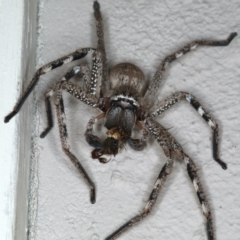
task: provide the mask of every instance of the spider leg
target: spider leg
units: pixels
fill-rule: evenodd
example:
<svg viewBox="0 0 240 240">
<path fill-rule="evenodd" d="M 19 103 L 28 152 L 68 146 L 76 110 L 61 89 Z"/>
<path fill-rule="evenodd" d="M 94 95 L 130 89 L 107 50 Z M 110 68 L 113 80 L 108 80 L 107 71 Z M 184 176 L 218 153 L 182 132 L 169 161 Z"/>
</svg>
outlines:
<svg viewBox="0 0 240 240">
<path fill-rule="evenodd" d="M 197 173 L 197 168 L 195 164 L 191 158 L 184 153 L 182 153 L 182 159 L 183 159 L 185 164 L 186 164 L 188 174 L 192 182 L 198 198 L 202 208 L 203 213 L 207 220 L 207 230 L 208 240 L 214 240 L 213 225 L 212 217 L 210 209 L 202 187 L 198 176 Z"/>
<path fill-rule="evenodd" d="M 43 138 L 47 135 L 53 126 L 52 112 L 50 99 L 53 95 L 54 94 L 54 90 L 55 84 L 54 87 L 49 91 L 45 94 L 45 104 L 47 119 L 47 126 L 44 131 L 40 134 L 40 137 Z M 90 75 L 89 74 L 90 72 L 88 66 L 83 64 L 83 65 L 73 67 L 62 77 L 61 81 L 68 81 L 73 77 L 78 74 L 81 73 L 83 74 L 83 78 L 86 85 L 87 90 L 88 88 L 88 83 Z"/>
<path fill-rule="evenodd" d="M 95 49 L 91 48 L 82 48 L 70 54 L 58 59 L 51 62 L 38 69 L 22 96 L 20 97 L 12 111 L 4 118 L 4 122 L 6 123 L 10 121 L 12 117 L 14 117 L 20 110 L 25 101 L 30 94 L 37 83 L 41 75 L 45 74 L 50 71 L 56 68 L 68 63 L 82 58 L 86 56 L 86 55 L 95 51 Z"/>
<path fill-rule="evenodd" d="M 94 9 L 94 15 L 96 24 L 97 36 L 97 52 L 94 54 L 93 59 L 93 64 L 91 78 L 91 94 L 95 95 L 98 97 L 102 94 L 101 90 L 105 92 L 108 91 L 108 84 L 107 80 L 108 78 L 107 61 L 105 48 L 104 37 L 103 21 L 102 16 L 100 10 L 100 5 L 98 1 L 94 1 L 93 7 Z M 98 88 L 96 93 L 96 87 L 97 77 L 98 79 Z"/>
<path fill-rule="evenodd" d="M 144 97 L 148 97 L 156 94 L 157 91 L 163 78 L 166 66 L 173 61 L 179 58 L 190 51 L 195 49 L 199 46 L 226 46 L 237 36 L 236 32 L 230 34 L 228 38 L 225 40 L 217 40 L 213 41 L 209 40 L 200 40 L 194 41 L 189 44 L 186 45 L 181 49 L 174 53 L 167 56 L 161 63 L 159 67 L 154 75 L 150 85 Z"/>
<path fill-rule="evenodd" d="M 149 117 L 144 122 L 146 127 L 156 140 L 163 149 L 164 152 L 167 157 L 167 162 L 163 167 L 156 181 L 147 203 L 145 207 L 141 213 L 130 220 L 123 225 L 113 233 L 104 240 L 112 240 L 116 238 L 125 231 L 135 224 L 140 221 L 150 213 L 155 203 L 159 193 L 167 177 L 171 172 L 173 165 L 175 156 L 179 156 L 182 161 L 183 159 L 187 167 L 188 174 L 193 183 L 193 184 L 202 207 L 203 214 L 207 219 L 207 226 L 208 240 L 214 240 L 213 226 L 211 213 L 199 179 L 197 175 L 197 170 L 195 165 L 193 161 L 184 153 L 182 148 L 178 142 L 171 136 L 165 128 L 151 118 Z"/>
<path fill-rule="evenodd" d="M 171 172 L 173 165 L 174 160 L 173 160 L 172 156 L 169 156 L 166 163 L 161 170 L 157 179 L 155 183 L 152 191 L 149 197 L 149 199 L 145 207 L 140 214 L 134 217 L 130 220 L 124 224 L 110 235 L 104 240 L 111 240 L 115 239 L 121 234 L 127 230 L 138 222 L 139 222 L 151 212 L 153 206 L 156 201 L 158 195 L 167 177 Z"/>
<path fill-rule="evenodd" d="M 54 94 L 55 100 L 54 102 L 56 107 L 57 115 L 58 122 L 62 148 L 65 154 L 66 154 L 77 169 L 83 176 L 86 181 L 90 187 L 90 191 L 91 191 L 90 197 L 91 203 L 95 203 L 96 199 L 95 186 L 93 182 L 90 178 L 85 170 L 74 154 L 70 151 L 70 145 L 69 145 L 67 129 L 66 122 L 66 118 L 64 110 L 64 105 L 62 95 L 62 91 L 65 90 L 80 100 L 84 102 L 88 105 L 94 107 L 98 106 L 97 105 L 97 99 L 96 99 L 78 86 L 66 81 L 63 81 L 56 84 L 54 90 L 52 90 L 56 93 Z"/>
<path fill-rule="evenodd" d="M 155 203 L 159 193 L 163 185 L 166 180 L 167 176 L 171 173 L 174 161 L 174 156 L 173 156 L 175 151 L 179 151 L 183 152 L 181 147 L 167 131 L 167 130 L 162 127 L 161 125 L 150 118 L 148 118 L 145 122 L 145 126 L 154 137 L 162 148 L 163 148 L 164 152 L 167 157 L 167 161 L 166 163 L 161 170 L 159 175 L 155 183 L 152 191 L 149 197 L 149 199 L 142 212 L 123 225 L 113 233 L 106 238 L 105 240 L 112 240 L 116 238 L 121 234 L 140 221 L 150 213 Z"/>
<path fill-rule="evenodd" d="M 97 136 L 93 135 L 93 127 L 94 125 L 98 120 L 103 118 L 104 116 L 105 118 L 105 113 L 101 113 L 101 114 L 95 117 L 92 117 L 89 121 L 87 125 L 87 128 L 85 134 L 86 140 L 89 144 L 90 145 L 94 147 L 95 148 L 102 148 L 102 143 L 101 141 Z"/>
<path fill-rule="evenodd" d="M 207 220 L 207 228 L 208 240 L 214 240 L 214 235 L 213 228 L 212 217 L 209 206 L 202 187 L 199 178 L 197 174 L 197 169 L 192 159 L 184 153 L 182 148 L 178 142 L 158 123 L 151 118 L 146 119 L 146 126 L 150 132 L 155 138 L 161 146 L 165 151 L 165 153 L 168 148 L 172 149 L 177 156 L 182 160 L 183 160 L 186 165 L 188 174 L 190 178 L 191 179 L 201 205 L 203 213 Z"/>
<path fill-rule="evenodd" d="M 194 96 L 186 92 L 176 92 L 165 100 L 156 106 L 152 107 L 150 110 L 150 115 L 151 117 L 155 117 L 161 114 L 167 110 L 175 104 L 181 100 L 187 100 L 187 102 L 191 104 L 195 109 L 209 125 L 213 131 L 213 157 L 216 162 L 220 164 L 223 169 L 226 170 L 227 168 L 227 164 L 220 159 L 219 156 L 219 132 L 217 123 L 213 120 L 213 119 L 204 109 Z"/>
<path fill-rule="evenodd" d="M 133 148 L 135 150 L 140 151 L 144 149 L 147 145 L 148 136 L 148 132 L 146 128 L 143 123 L 142 124 L 139 120 L 138 122 L 137 120 L 136 125 L 141 129 L 142 133 L 142 137 L 141 139 L 137 139 L 129 138 L 128 142 L 131 148 Z"/>
</svg>

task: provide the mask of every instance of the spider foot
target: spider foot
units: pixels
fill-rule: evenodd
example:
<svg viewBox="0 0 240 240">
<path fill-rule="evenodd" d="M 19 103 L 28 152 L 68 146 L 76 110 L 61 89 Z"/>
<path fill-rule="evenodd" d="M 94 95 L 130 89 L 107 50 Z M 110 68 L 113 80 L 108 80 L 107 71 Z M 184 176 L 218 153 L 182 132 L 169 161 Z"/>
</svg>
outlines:
<svg viewBox="0 0 240 240">
<path fill-rule="evenodd" d="M 216 161 L 216 162 L 220 164 L 223 169 L 226 170 L 227 168 L 227 164 L 218 158 L 214 160 Z"/>
<path fill-rule="evenodd" d="M 17 114 L 17 111 L 13 110 L 15 111 L 13 111 L 7 115 L 4 119 L 4 123 L 8 123 L 11 119 L 13 117 Z"/>
<path fill-rule="evenodd" d="M 94 11 L 99 11 L 100 9 L 100 3 L 99 5 L 98 1 L 94 1 L 94 6 L 93 4 Z"/>
<path fill-rule="evenodd" d="M 93 184 L 92 183 L 90 195 L 90 200 L 93 205 L 96 201 L 96 194 L 95 185 Z"/>
<path fill-rule="evenodd" d="M 228 44 L 237 36 L 237 32 L 234 32 L 230 34 L 227 40 L 228 41 L 227 45 Z"/>
<path fill-rule="evenodd" d="M 49 132 L 51 128 L 49 127 L 48 127 L 40 134 L 40 138 L 44 138 Z"/>
</svg>

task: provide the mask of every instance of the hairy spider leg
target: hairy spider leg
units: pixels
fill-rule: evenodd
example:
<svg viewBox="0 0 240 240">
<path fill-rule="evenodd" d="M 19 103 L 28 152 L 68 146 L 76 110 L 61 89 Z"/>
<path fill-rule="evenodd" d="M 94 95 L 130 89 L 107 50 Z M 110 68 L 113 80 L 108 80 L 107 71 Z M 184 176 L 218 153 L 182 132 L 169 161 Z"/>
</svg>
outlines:
<svg viewBox="0 0 240 240">
<path fill-rule="evenodd" d="M 64 108 L 64 104 L 62 96 L 62 92 L 63 90 L 68 92 L 75 97 L 88 105 L 92 107 L 97 107 L 98 105 L 98 100 L 78 86 L 66 81 L 61 81 L 54 86 L 56 87 L 52 90 L 53 92 L 49 94 L 54 96 L 54 102 L 56 107 L 60 136 L 61 140 L 62 148 L 64 152 L 82 175 L 90 187 L 90 199 L 92 204 L 95 203 L 96 199 L 95 186 L 93 182 L 90 178 L 85 170 L 73 153 L 71 153 L 69 144 L 68 137 L 66 122 L 66 118 Z"/>
<path fill-rule="evenodd" d="M 202 208 L 202 211 L 207 220 L 207 224 L 206 224 L 208 240 L 214 240 L 213 223 L 209 205 L 205 195 L 198 176 L 197 173 L 197 168 L 195 164 L 191 158 L 187 155 L 184 153 L 182 153 L 182 159 L 186 165 L 186 168 L 189 176 L 192 182 L 198 198 Z"/>
<path fill-rule="evenodd" d="M 206 227 L 207 227 L 208 240 L 214 240 L 214 234 L 213 230 L 212 217 L 209 205 L 205 195 L 199 178 L 197 174 L 197 169 L 195 164 L 192 159 L 184 153 L 182 148 L 180 144 L 168 133 L 166 129 L 162 127 L 159 123 L 155 121 L 151 118 L 146 119 L 146 126 L 150 132 L 155 138 L 163 149 L 165 153 L 167 149 L 173 150 L 177 157 L 184 161 L 187 167 L 187 171 L 190 178 L 193 184 L 194 188 L 197 193 L 198 198 L 200 202 L 204 216 L 206 217 L 207 221 Z"/>
<path fill-rule="evenodd" d="M 157 90 L 159 89 L 160 83 L 161 83 L 165 72 L 165 68 L 173 61 L 179 58 L 190 51 L 195 49 L 199 46 L 226 46 L 237 36 L 237 32 L 232 32 L 226 40 L 200 40 L 194 41 L 186 45 L 182 48 L 176 52 L 167 56 L 161 63 L 153 77 L 153 78 L 149 86 L 147 92 L 146 90 L 145 98 L 148 98 L 152 96 L 156 96 Z"/>
<path fill-rule="evenodd" d="M 202 188 L 199 178 L 197 174 L 197 169 L 192 159 L 191 159 L 183 152 L 182 148 L 178 142 L 168 133 L 166 129 L 161 126 L 161 125 L 150 117 L 146 119 L 145 124 L 150 133 L 152 134 L 159 144 L 163 149 L 165 154 L 167 157 L 167 162 L 163 167 L 155 183 L 147 203 L 141 214 L 139 214 L 123 225 L 113 233 L 104 240 L 112 240 L 116 238 L 135 224 L 140 221 L 150 213 L 155 203 L 159 193 L 168 175 L 171 173 L 174 161 L 175 156 L 180 157 L 180 159 L 184 161 L 187 167 L 187 171 L 189 176 L 192 181 L 194 187 L 200 202 L 204 216 L 207 218 L 207 226 L 208 240 L 214 240 L 214 237 L 212 221 L 212 217 L 209 206 Z"/>
<path fill-rule="evenodd" d="M 181 147 L 173 138 L 162 126 L 151 119 L 147 119 L 145 122 L 146 127 L 149 131 L 155 138 L 158 142 L 161 147 L 162 147 L 167 158 L 167 162 L 166 163 L 161 170 L 157 179 L 155 183 L 152 191 L 150 195 L 147 203 L 141 213 L 130 220 L 124 224 L 118 229 L 113 233 L 106 238 L 105 240 L 112 240 L 116 238 L 121 234 L 140 221 L 148 215 L 151 211 L 157 199 L 159 193 L 162 188 L 164 183 L 171 172 L 173 167 L 174 159 L 174 151 L 182 151 Z"/>
<path fill-rule="evenodd" d="M 62 77 L 61 81 L 68 81 L 73 77 L 78 74 L 82 73 L 83 75 L 83 79 L 85 83 L 87 91 L 88 91 L 90 86 L 89 85 L 88 83 L 90 79 L 90 71 L 87 65 L 83 64 L 82 65 L 76 66 L 72 68 Z M 40 134 L 40 137 L 43 138 L 47 135 L 52 128 L 53 126 L 52 112 L 50 99 L 54 93 L 54 89 L 56 85 L 54 85 L 54 87 L 49 91 L 45 94 L 45 104 L 47 119 L 47 126 L 44 131 Z"/>
<path fill-rule="evenodd" d="M 104 240 L 111 240 L 115 239 L 124 232 L 134 225 L 139 222 L 149 214 L 147 213 L 150 213 L 160 191 L 169 174 L 171 173 L 173 166 L 173 162 L 175 161 L 171 158 L 168 158 L 167 161 L 161 170 L 157 179 L 155 183 L 152 191 L 150 195 L 147 203 L 145 206 L 145 207 L 140 214 L 134 217 L 130 220 L 124 224 L 110 235 Z"/>
<path fill-rule="evenodd" d="M 14 117 L 20 110 L 25 101 L 28 97 L 37 83 L 41 75 L 45 74 L 52 70 L 65 64 L 69 63 L 73 61 L 78 60 L 84 57 L 88 54 L 93 52 L 96 50 L 93 48 L 81 48 L 72 53 L 51 62 L 38 69 L 22 96 L 20 97 L 15 106 L 12 112 L 7 115 L 4 119 L 5 124 L 6 123 L 10 121 L 12 117 Z"/>
<path fill-rule="evenodd" d="M 150 109 L 150 115 L 151 117 L 155 117 L 161 114 L 170 108 L 175 104 L 181 100 L 185 100 L 192 105 L 197 112 L 198 112 L 211 128 L 213 131 L 213 158 L 225 171 L 227 168 L 227 164 L 220 159 L 219 156 L 219 131 L 217 123 L 213 120 L 213 119 L 205 110 L 201 105 L 199 101 L 197 101 L 195 97 L 192 95 L 186 92 L 176 92 L 163 101 L 159 104 L 155 106 Z"/>
<path fill-rule="evenodd" d="M 90 93 L 99 97 L 103 92 L 107 92 L 109 89 L 109 84 L 107 80 L 108 78 L 107 60 L 106 55 L 104 39 L 104 33 L 102 16 L 100 10 L 100 4 L 96 1 L 95 0 L 93 6 L 96 25 L 97 35 L 97 50 L 93 55 L 93 65 L 91 75 L 91 89 Z M 98 86 L 97 88 L 97 84 L 98 82 Z"/>
</svg>

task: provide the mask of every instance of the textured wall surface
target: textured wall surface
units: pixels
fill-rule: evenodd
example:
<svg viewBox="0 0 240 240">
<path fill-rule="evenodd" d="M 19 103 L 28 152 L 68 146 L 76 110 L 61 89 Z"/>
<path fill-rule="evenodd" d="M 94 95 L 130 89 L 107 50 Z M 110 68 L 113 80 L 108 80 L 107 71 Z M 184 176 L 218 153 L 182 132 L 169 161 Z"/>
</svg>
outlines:
<svg viewBox="0 0 240 240">
<path fill-rule="evenodd" d="M 154 183 L 166 159 L 161 148 L 151 137 L 148 146 L 143 152 L 135 152 L 127 146 L 125 150 L 106 165 L 90 158 L 92 149 L 84 140 L 84 132 L 88 120 L 99 113 L 95 110 L 90 108 L 67 94 L 64 94 L 67 122 L 72 151 L 79 159 L 97 186 L 97 201 L 93 206 L 89 200 L 89 188 L 61 149 L 56 117 L 54 111 L 54 128 L 45 139 L 38 139 L 36 149 L 38 153 L 38 197 L 35 239 L 68 240 L 102 240 L 125 222 L 139 213 L 147 201 Z M 240 95 L 240 35 L 227 47 L 201 47 L 175 61 L 167 68 L 164 81 L 159 92 L 160 101 L 176 91 L 186 91 L 194 95 L 207 110 L 220 126 L 220 150 L 221 158 L 228 163 L 228 170 L 224 171 L 212 158 L 211 141 L 211 130 L 194 109 L 185 102 L 181 102 L 157 119 L 178 140 L 185 150 L 195 161 L 212 210 L 217 240 L 240 240 L 240 203 L 239 199 L 240 169 Z M 189 0 L 179 1 L 159 1 L 155 0 L 145 1 L 120 1 L 100 0 L 104 20 L 107 55 L 109 66 L 125 61 L 137 64 L 144 72 L 149 81 L 160 63 L 168 54 L 172 53 L 191 41 L 199 39 L 225 39 L 233 31 L 240 33 L 240 4 L 239 0 L 221 1 L 193 1 Z M 144 239 L 177 239 L 206 240 L 205 221 L 195 192 L 182 163 L 176 161 L 173 171 L 160 194 L 152 213 L 143 221 L 121 236 L 121 240 Z M 38 68 L 46 63 L 82 47 L 96 46 L 96 38 L 92 2 L 88 0 L 76 0 L 60 1 L 41 0 L 39 9 Z M 76 65 L 80 62 L 76 62 L 43 76 L 36 90 L 38 95 L 37 136 L 46 127 L 46 118 L 44 102 L 44 94 L 67 70 L 72 65 Z M 103 138 L 106 131 L 101 122 L 96 129 Z M 84 63 L 89 62 L 89 58 L 83 60 Z"/>
<path fill-rule="evenodd" d="M 15 201 L 17 181 L 18 163 L 18 134 L 19 130 L 17 121 L 13 121 L 7 125 L 3 121 L 4 117 L 11 109 L 15 102 L 18 95 L 20 85 L 19 84 L 22 80 L 21 76 L 22 72 L 22 65 L 21 61 L 23 32 L 24 26 L 24 6 L 23 1 L 15 0 L 11 1 L 1 1 L 0 6 L 0 70 L 0 92 L 1 96 L 0 109 L 0 186 L 0 224 L 1 228 L 0 235 L 0 239 L 5 240 L 13 240 L 15 223 Z"/>
</svg>

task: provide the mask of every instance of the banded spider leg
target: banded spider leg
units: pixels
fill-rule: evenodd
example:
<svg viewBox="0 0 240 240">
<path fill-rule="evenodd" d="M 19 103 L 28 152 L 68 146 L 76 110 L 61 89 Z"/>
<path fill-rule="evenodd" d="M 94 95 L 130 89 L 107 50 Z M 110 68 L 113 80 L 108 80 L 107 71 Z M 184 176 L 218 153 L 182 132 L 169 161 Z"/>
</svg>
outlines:
<svg viewBox="0 0 240 240">
<path fill-rule="evenodd" d="M 83 64 L 82 65 L 74 67 L 68 71 L 65 75 L 61 80 L 62 81 L 67 81 L 71 79 L 74 76 L 80 73 L 84 74 L 83 75 L 83 80 L 84 80 L 87 92 L 90 92 L 90 70 L 88 66 Z M 52 128 L 53 126 L 52 111 L 51 106 L 50 99 L 54 92 L 54 88 L 53 88 L 45 94 L 45 104 L 47 120 L 47 126 L 44 131 L 40 134 L 40 137 L 43 138 L 47 135 Z"/>
<path fill-rule="evenodd" d="M 73 68 L 63 77 L 61 81 L 55 84 L 53 88 L 46 94 L 46 98 L 49 104 L 48 109 L 47 107 L 47 112 L 51 112 L 50 103 L 50 97 L 54 97 L 54 102 L 56 109 L 59 129 L 62 147 L 64 152 L 82 175 L 90 187 L 91 193 L 90 197 L 91 203 L 95 203 L 96 199 L 95 195 L 95 186 L 94 184 L 83 167 L 74 154 L 70 151 L 70 147 L 69 143 L 66 122 L 66 118 L 64 108 L 64 104 L 62 94 L 62 90 L 66 91 L 81 101 L 94 108 L 98 108 L 98 101 L 96 97 L 84 90 L 80 87 L 68 81 L 69 80 L 80 71 L 80 66 L 78 66 Z M 40 135 L 42 136 L 49 128 L 49 124 L 46 130 Z M 48 118 L 50 118 L 50 114 L 47 114 Z M 53 120 L 52 119 L 48 120 L 48 122 Z M 91 91 L 91 89 L 88 90 Z"/>
<path fill-rule="evenodd" d="M 212 222 L 212 218 L 209 206 L 202 188 L 199 178 L 197 174 L 197 169 L 192 159 L 191 159 L 183 152 L 182 148 L 178 142 L 169 134 L 167 130 L 160 125 L 160 124 L 149 117 L 145 122 L 145 126 L 157 141 L 162 148 L 167 158 L 167 162 L 166 163 L 161 170 L 155 183 L 152 191 L 150 195 L 147 203 L 141 213 L 134 217 L 119 228 L 104 240 L 112 240 L 114 239 L 147 216 L 151 211 L 163 186 L 164 183 L 172 170 L 175 157 L 180 158 L 178 159 L 183 160 L 187 167 L 187 171 L 196 192 L 201 205 L 203 213 L 207 220 L 207 225 L 208 240 L 214 240 L 214 236 Z"/>
<path fill-rule="evenodd" d="M 228 46 L 231 42 L 237 35 L 237 32 L 232 32 L 227 39 L 223 40 L 200 40 L 194 41 L 186 45 L 175 53 L 171 54 L 164 58 L 153 77 L 147 91 L 146 90 L 145 98 L 147 98 L 153 95 L 156 96 L 157 90 L 158 90 L 164 76 L 165 70 L 166 67 L 173 61 L 179 58 L 185 54 L 195 49 L 199 46 Z"/>
<path fill-rule="evenodd" d="M 219 141 L 219 132 L 217 123 L 213 120 L 213 119 L 205 110 L 201 105 L 196 99 L 194 96 L 186 92 L 176 92 L 156 106 L 155 106 L 150 109 L 150 113 L 151 117 L 155 117 L 161 114 L 167 110 L 175 104 L 181 100 L 185 100 L 194 107 L 194 108 L 202 117 L 208 124 L 211 128 L 213 131 L 213 141 L 212 139 L 213 147 L 213 157 L 216 162 L 220 164 L 223 169 L 226 170 L 227 168 L 227 164 L 220 159 L 219 156 L 219 147 L 218 149 Z"/>
<path fill-rule="evenodd" d="M 23 94 L 19 99 L 11 112 L 4 118 L 4 122 L 6 123 L 10 121 L 12 117 L 14 117 L 20 110 L 22 106 L 32 91 L 35 86 L 38 82 L 41 75 L 45 74 L 54 69 L 63 65 L 74 61 L 83 58 L 90 53 L 92 53 L 96 50 L 93 48 L 81 48 L 72 53 L 53 61 L 45 65 L 39 69 L 37 71 Z"/>
</svg>

